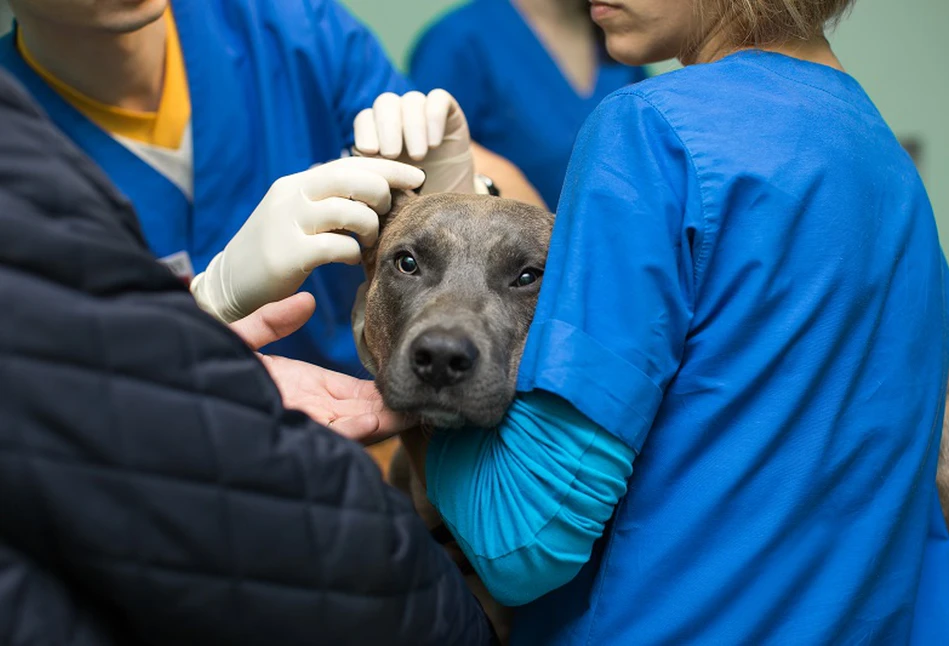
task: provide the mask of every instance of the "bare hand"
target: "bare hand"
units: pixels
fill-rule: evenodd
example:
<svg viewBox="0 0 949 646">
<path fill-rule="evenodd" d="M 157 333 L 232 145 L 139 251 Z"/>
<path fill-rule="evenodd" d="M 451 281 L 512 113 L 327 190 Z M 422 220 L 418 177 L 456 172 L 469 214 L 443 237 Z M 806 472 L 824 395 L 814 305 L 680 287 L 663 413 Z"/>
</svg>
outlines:
<svg viewBox="0 0 949 646">
<path fill-rule="evenodd" d="M 265 305 L 246 317 L 231 323 L 229 327 L 240 336 L 253 350 L 258 350 L 263 346 L 281 339 L 300 329 L 311 317 L 315 310 L 315 300 L 311 293 L 301 292 L 282 300 Z"/>
<path fill-rule="evenodd" d="M 351 439 L 369 444 L 381 441 L 412 426 L 413 421 L 386 408 L 374 382 L 355 378 L 304 362 L 276 356 L 259 355 L 281 393 L 286 408 L 301 410 L 316 421 Z M 315 301 L 309 293 L 299 293 L 286 299 L 265 306 L 229 326 L 255 350 L 287 336 L 302 327 L 315 310 Z"/>
<path fill-rule="evenodd" d="M 413 420 L 387 409 L 373 381 L 362 380 L 340 373 L 320 368 L 304 362 L 273 356 L 261 356 L 262 360 L 281 391 L 285 406 L 305 412 L 313 419 L 346 437 L 369 445 L 384 440 L 412 426 Z"/>
</svg>

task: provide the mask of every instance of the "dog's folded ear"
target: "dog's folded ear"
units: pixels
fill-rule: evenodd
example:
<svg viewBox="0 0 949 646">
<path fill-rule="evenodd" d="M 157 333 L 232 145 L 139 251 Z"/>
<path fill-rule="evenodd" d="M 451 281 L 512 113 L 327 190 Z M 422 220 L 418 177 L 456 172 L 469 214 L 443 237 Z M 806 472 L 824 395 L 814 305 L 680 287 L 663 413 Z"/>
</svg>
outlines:
<svg viewBox="0 0 949 646">
<path fill-rule="evenodd" d="M 372 248 L 362 248 L 362 260 L 366 276 L 366 280 L 358 289 L 351 315 L 351 325 L 358 356 L 368 372 L 374 376 L 376 372 L 376 365 L 367 347 L 364 334 L 366 298 L 368 288 L 374 276 L 378 243 Z M 397 218 L 407 205 L 419 197 L 413 192 L 398 190 L 392 192 L 392 199 L 390 211 L 380 217 L 379 234 L 380 241 L 386 227 Z"/>
<path fill-rule="evenodd" d="M 389 212 L 380 216 L 379 229 L 379 240 L 381 240 L 387 226 L 392 223 L 409 204 L 418 199 L 418 195 L 414 192 L 403 190 L 392 191 L 391 207 Z M 371 281 L 375 270 L 376 254 L 378 247 L 378 241 L 376 245 L 370 248 L 363 248 L 362 253 L 362 262 L 367 276 L 367 280 Z"/>
</svg>

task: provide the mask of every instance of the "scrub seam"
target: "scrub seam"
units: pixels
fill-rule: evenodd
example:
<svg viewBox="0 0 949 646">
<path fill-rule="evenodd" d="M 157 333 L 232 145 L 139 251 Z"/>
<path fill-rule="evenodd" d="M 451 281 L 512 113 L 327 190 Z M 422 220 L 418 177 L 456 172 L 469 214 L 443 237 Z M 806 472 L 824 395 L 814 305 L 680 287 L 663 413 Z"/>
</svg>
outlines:
<svg viewBox="0 0 949 646">
<path fill-rule="evenodd" d="M 706 196 L 698 166 L 691 150 L 663 111 L 651 100 L 645 96 L 638 90 L 632 90 L 625 94 L 639 98 L 653 109 L 666 124 L 681 146 L 687 157 L 699 191 L 701 210 L 701 218 L 703 226 L 702 233 L 702 241 L 692 274 L 693 304 L 701 276 L 704 276 L 705 266 L 710 253 L 711 237 L 708 232 L 708 224 Z"/>
</svg>

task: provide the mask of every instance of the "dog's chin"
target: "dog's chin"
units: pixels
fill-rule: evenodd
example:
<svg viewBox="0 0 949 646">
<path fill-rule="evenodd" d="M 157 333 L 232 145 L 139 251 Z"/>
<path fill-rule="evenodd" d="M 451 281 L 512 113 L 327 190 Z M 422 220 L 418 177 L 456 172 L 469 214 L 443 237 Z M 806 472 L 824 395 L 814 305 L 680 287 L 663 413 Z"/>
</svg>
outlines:
<svg viewBox="0 0 949 646">
<path fill-rule="evenodd" d="M 501 422 L 515 395 L 514 382 L 503 374 L 480 373 L 477 378 L 453 386 L 436 389 L 419 381 L 406 365 L 389 363 L 377 377 L 377 386 L 386 405 L 395 411 L 419 416 L 426 426 L 448 429 L 456 429 L 465 426 L 479 428 L 494 428 Z"/>
<path fill-rule="evenodd" d="M 442 429 L 458 429 L 470 423 L 464 415 L 459 412 L 445 410 L 434 408 L 422 408 L 418 410 L 419 417 L 424 425 Z"/>
<path fill-rule="evenodd" d="M 469 409 L 435 405 L 431 403 L 417 405 L 399 406 L 403 411 L 418 415 L 423 425 L 440 429 L 458 429 L 464 427 L 487 428 L 493 428 L 499 425 L 503 419 L 507 406 L 487 405 L 483 407 L 473 407 Z"/>
<path fill-rule="evenodd" d="M 493 390 L 476 392 L 466 392 L 462 389 L 450 394 L 443 391 L 439 393 L 423 388 L 406 388 L 395 386 L 388 380 L 378 382 L 385 405 L 396 411 L 420 416 L 423 425 L 443 429 L 456 429 L 466 426 L 480 428 L 494 428 L 501 422 L 514 396 L 513 387 L 510 392 Z"/>
</svg>

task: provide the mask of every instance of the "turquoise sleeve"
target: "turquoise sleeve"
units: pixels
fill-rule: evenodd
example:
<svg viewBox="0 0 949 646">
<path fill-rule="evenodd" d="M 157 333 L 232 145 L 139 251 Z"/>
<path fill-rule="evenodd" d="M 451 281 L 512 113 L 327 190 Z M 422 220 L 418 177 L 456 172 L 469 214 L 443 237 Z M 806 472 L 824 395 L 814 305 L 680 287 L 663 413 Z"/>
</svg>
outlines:
<svg viewBox="0 0 949 646">
<path fill-rule="evenodd" d="M 437 431 L 430 441 L 426 462 L 428 496 L 493 597 L 505 606 L 523 605 L 569 582 L 590 558 L 592 548 L 625 492 L 635 455 L 632 448 L 585 417 L 563 399 L 548 393 L 536 391 L 518 396 L 499 428 L 492 430 L 470 429 Z"/>
</svg>

